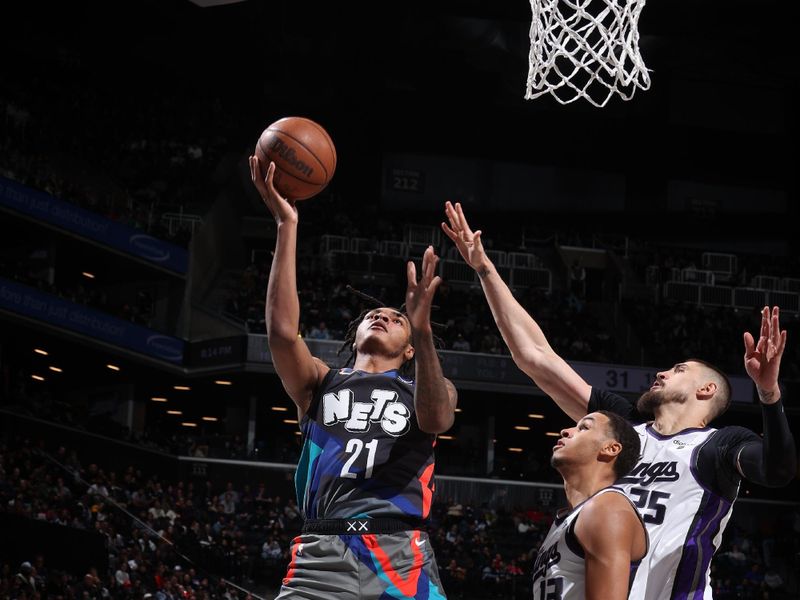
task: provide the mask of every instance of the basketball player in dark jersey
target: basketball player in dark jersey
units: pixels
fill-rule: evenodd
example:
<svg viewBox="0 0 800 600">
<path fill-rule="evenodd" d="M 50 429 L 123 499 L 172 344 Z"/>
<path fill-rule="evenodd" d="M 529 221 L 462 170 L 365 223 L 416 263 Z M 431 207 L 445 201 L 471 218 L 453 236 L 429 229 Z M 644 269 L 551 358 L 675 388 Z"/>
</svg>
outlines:
<svg viewBox="0 0 800 600">
<path fill-rule="evenodd" d="M 441 279 L 433 275 L 438 259 L 430 246 L 423 255 L 421 279 L 418 283 L 414 263 L 408 262 L 405 313 L 384 306 L 368 311 L 355 329 L 353 369 L 332 369 L 311 353 L 299 334 L 299 308 L 295 268 L 298 213 L 294 203 L 281 197 L 273 185 L 274 163 L 269 165 L 265 178 L 257 157 L 250 157 L 251 179 L 277 223 L 277 238 L 266 298 L 266 320 L 269 345 L 275 369 L 297 408 L 304 444 L 295 477 L 298 502 L 305 520 L 302 535 L 293 541 L 289 568 L 278 599 L 445 598 L 435 559 L 424 525 L 432 505 L 435 437 L 453 425 L 457 398 L 455 387 L 443 375 L 435 348 L 430 318 L 431 302 Z M 414 379 L 401 375 L 401 369 L 414 361 Z"/>
<path fill-rule="evenodd" d="M 779 309 L 764 307 L 759 335 L 744 334 L 744 365 L 759 394 L 763 420 L 763 438 L 744 427 L 711 428 L 708 424 L 727 409 L 732 397 L 727 377 L 715 367 L 697 359 L 688 359 L 658 373 L 652 387 L 634 405 L 610 391 L 593 388 L 568 363 L 554 352 L 537 322 L 519 305 L 482 248 L 480 231 L 471 231 L 460 205 L 445 204 L 449 225 L 441 223 L 445 232 L 457 246 L 463 258 L 476 270 L 495 319 L 516 364 L 573 419 L 578 420 L 588 413 L 600 410 L 612 411 L 636 423 L 642 449 L 638 465 L 617 484 L 629 494 L 641 511 L 650 537 L 650 549 L 632 582 L 630 599 L 655 600 L 711 599 L 710 564 L 728 521 L 742 478 L 764 486 L 782 486 L 790 482 L 798 469 L 795 445 L 783 407 L 778 379 L 787 334 L 779 328 Z"/>
</svg>

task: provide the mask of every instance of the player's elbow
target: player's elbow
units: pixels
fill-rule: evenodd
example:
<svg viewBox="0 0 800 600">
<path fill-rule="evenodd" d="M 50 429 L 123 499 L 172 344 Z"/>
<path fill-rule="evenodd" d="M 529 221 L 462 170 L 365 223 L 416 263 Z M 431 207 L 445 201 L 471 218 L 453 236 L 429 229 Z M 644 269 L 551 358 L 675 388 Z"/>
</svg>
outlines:
<svg viewBox="0 0 800 600">
<path fill-rule="evenodd" d="M 527 346 L 523 348 L 511 348 L 512 358 L 520 369 L 534 379 L 545 376 L 552 367 L 553 363 L 553 356 L 542 348 L 538 346 Z"/>
<path fill-rule="evenodd" d="M 418 425 L 421 431 L 428 434 L 433 434 L 437 435 L 442 434 L 449 430 L 452 426 L 454 422 L 454 414 L 441 414 L 439 415 L 431 415 L 426 417 L 418 416 Z"/>
<path fill-rule="evenodd" d="M 273 323 L 267 322 L 267 339 L 270 347 L 283 345 L 296 342 L 300 335 L 296 327 L 291 326 L 281 323 Z"/>
</svg>

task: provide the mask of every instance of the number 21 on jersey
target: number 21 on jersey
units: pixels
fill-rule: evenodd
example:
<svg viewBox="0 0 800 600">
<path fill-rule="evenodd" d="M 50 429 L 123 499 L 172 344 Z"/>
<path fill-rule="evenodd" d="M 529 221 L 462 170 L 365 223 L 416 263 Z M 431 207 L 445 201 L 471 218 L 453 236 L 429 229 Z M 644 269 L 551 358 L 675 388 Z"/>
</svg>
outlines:
<svg viewBox="0 0 800 600">
<path fill-rule="evenodd" d="M 341 470 L 340 477 L 354 479 L 358 477 L 358 473 L 350 470 L 365 448 L 367 449 L 366 466 L 363 472 L 364 479 L 371 478 L 374 466 L 378 440 L 375 439 L 365 444 L 359 438 L 352 438 L 346 443 L 345 452 L 350 455 Z"/>
</svg>

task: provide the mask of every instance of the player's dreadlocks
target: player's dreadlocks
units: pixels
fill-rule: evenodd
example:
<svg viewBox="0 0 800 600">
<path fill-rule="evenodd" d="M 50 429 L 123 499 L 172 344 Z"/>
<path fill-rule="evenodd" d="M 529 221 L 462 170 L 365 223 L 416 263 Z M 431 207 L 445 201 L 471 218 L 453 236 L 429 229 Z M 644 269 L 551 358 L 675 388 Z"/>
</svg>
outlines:
<svg viewBox="0 0 800 600">
<path fill-rule="evenodd" d="M 352 287 L 353 286 L 347 285 L 347 289 L 352 293 L 360 298 L 369 305 L 353 320 L 349 323 L 345 334 L 343 343 L 337 352 L 337 356 L 341 354 L 345 351 L 349 351 L 349 355 L 347 360 L 342 367 L 347 367 L 355 362 L 356 352 L 354 346 L 357 331 L 358 327 L 368 313 L 376 308 L 388 307 L 385 303 L 378 299 Z M 415 371 L 415 356 L 403 363 L 398 371 L 401 376 L 407 379 L 413 378 Z M 437 356 L 441 362 L 442 358 L 438 350 L 442 348 L 444 344 L 442 339 L 438 336 L 434 334 L 433 336 L 434 346 L 437 350 Z M 432 329 L 443 329 L 445 325 L 431 321 Z M 405 302 L 397 309 L 405 315 Z"/>
</svg>

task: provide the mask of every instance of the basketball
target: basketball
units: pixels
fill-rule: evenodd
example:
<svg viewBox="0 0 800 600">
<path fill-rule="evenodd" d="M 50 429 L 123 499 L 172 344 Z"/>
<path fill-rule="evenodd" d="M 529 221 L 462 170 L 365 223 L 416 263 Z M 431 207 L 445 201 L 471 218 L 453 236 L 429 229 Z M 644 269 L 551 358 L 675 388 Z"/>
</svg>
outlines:
<svg viewBox="0 0 800 600">
<path fill-rule="evenodd" d="M 324 128 L 314 121 L 303 117 L 286 117 L 278 120 L 268 126 L 262 133 L 256 145 L 255 154 L 258 157 L 265 175 L 270 161 L 275 163 L 273 182 L 277 191 L 290 200 L 301 200 L 309 198 L 323 190 L 332 178 L 337 164 L 337 155 L 332 139 Z"/>
</svg>

